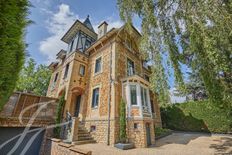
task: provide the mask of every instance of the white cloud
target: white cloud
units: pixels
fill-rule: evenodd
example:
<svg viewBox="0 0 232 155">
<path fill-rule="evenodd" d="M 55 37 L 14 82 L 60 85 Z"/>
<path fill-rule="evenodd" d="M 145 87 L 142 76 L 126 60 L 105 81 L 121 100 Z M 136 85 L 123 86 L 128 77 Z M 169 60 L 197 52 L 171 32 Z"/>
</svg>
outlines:
<svg viewBox="0 0 232 155">
<path fill-rule="evenodd" d="M 71 12 L 69 6 L 65 4 L 61 4 L 57 13 L 48 13 L 52 16 L 47 20 L 47 28 L 50 35 L 49 37 L 41 41 L 40 44 L 39 49 L 41 53 L 47 56 L 48 56 L 48 61 L 50 62 L 54 60 L 55 60 L 55 56 L 59 51 L 61 48 L 65 49 L 67 45 L 63 42 L 60 40 L 65 33 L 71 26 L 78 17 L 78 16 Z"/>
<path fill-rule="evenodd" d="M 186 96 L 178 96 L 176 95 L 177 91 L 178 90 L 174 87 L 170 89 L 170 93 L 171 103 L 181 103 L 186 102 Z"/>
<path fill-rule="evenodd" d="M 78 15 L 71 11 L 69 5 L 63 4 L 62 3 L 59 7 L 58 12 L 52 12 L 48 10 L 41 10 L 47 13 L 50 17 L 48 19 L 46 23 L 47 25 L 46 27 L 50 35 L 50 36 L 41 41 L 40 40 L 39 50 L 42 54 L 47 56 L 48 60 L 46 61 L 49 63 L 55 60 L 56 56 L 56 54 L 62 49 L 66 49 L 68 45 L 60 40 L 65 33 L 71 26 L 75 21 L 77 18 L 81 21 L 85 20 L 84 19 L 80 19 Z M 122 22 L 118 20 L 114 20 L 109 17 L 107 21 L 108 23 L 108 30 L 109 30 L 114 27 L 117 28 L 123 25 L 123 23 Z M 96 33 L 98 25 L 102 22 L 97 22 L 97 24 L 94 24 L 93 27 L 95 30 Z"/>
<path fill-rule="evenodd" d="M 113 28 L 118 28 L 122 26 L 123 24 L 124 23 L 118 20 L 106 20 L 106 21 L 108 24 L 107 30 L 109 31 L 110 30 Z M 93 27 L 96 33 L 98 32 L 98 28 L 99 24 L 101 24 L 103 21 L 99 22 L 98 24 L 94 24 Z"/>
</svg>

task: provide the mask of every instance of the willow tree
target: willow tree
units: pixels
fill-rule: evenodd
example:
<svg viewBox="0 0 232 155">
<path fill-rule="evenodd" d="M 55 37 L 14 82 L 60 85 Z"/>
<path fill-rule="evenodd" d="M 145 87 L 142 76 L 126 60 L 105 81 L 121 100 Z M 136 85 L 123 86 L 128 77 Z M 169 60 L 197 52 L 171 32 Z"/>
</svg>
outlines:
<svg viewBox="0 0 232 155">
<path fill-rule="evenodd" d="M 25 52 L 24 32 L 25 27 L 30 22 L 26 18 L 28 11 L 29 4 L 28 0 L 11 0 L 3 1 L 5 0 L 0 0 L 0 56 L 0 111 L 2 107 L 7 101 L 15 87 L 19 74 L 24 62 Z"/>
<path fill-rule="evenodd" d="M 134 16 L 138 16 L 141 20 L 142 36 L 140 43 L 140 49 L 145 55 L 153 60 L 153 89 L 159 94 L 161 103 L 167 103 L 167 94 L 168 84 L 167 79 L 169 75 L 170 71 L 174 70 L 175 84 L 180 88 L 184 90 L 185 88 L 185 83 L 183 79 L 183 70 L 181 70 L 181 65 L 186 65 L 193 70 L 198 70 L 206 88 L 208 96 L 213 103 L 218 104 L 224 107 L 232 107 L 231 102 L 229 102 L 232 98 L 231 94 L 232 70 L 232 63 L 231 59 L 232 53 L 232 1 L 226 0 L 200 0 L 196 1 L 188 0 L 118 0 L 118 4 L 120 12 L 121 19 L 125 21 L 129 29 Z"/>
</svg>

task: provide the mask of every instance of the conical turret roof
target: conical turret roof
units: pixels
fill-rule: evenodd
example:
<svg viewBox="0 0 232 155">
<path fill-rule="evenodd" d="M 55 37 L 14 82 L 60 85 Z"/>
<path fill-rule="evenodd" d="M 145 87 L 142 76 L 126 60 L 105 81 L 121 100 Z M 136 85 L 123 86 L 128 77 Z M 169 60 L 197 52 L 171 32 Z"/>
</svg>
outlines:
<svg viewBox="0 0 232 155">
<path fill-rule="evenodd" d="M 94 32 L 95 32 L 89 19 L 89 14 L 83 23 L 84 25 Z"/>
</svg>

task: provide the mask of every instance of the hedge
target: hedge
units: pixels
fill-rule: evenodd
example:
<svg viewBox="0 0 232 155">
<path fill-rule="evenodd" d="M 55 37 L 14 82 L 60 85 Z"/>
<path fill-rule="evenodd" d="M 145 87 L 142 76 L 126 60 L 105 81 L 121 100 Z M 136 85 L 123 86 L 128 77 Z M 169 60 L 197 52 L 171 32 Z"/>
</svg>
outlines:
<svg viewBox="0 0 232 155">
<path fill-rule="evenodd" d="M 175 104 L 168 106 L 164 108 L 161 108 L 161 114 L 163 126 L 170 129 L 174 130 L 187 131 L 205 132 L 218 133 L 231 133 L 232 131 L 232 116 L 231 109 L 227 109 L 225 110 L 215 106 L 211 104 L 207 101 L 199 101 L 195 102 L 191 102 Z"/>
<path fill-rule="evenodd" d="M 24 63 L 25 55 L 25 50 L 26 46 L 24 41 L 25 29 L 30 22 L 27 18 L 28 13 L 28 9 L 30 5 L 29 0 L 1 0 L 0 3 L 0 110 L 7 101 L 10 96 L 14 90 L 17 81 L 19 76 L 19 73 Z"/>
</svg>

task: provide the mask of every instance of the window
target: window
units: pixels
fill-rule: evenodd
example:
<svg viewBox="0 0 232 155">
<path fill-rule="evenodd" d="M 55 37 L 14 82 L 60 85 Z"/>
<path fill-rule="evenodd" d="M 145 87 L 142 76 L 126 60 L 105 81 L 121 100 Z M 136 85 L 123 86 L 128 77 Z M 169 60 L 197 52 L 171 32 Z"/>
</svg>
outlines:
<svg viewBox="0 0 232 155">
<path fill-rule="evenodd" d="M 141 97 L 142 105 L 147 107 L 148 105 L 147 94 L 147 90 L 145 88 L 141 87 Z"/>
<path fill-rule="evenodd" d="M 95 67 L 95 73 L 97 73 L 101 71 L 101 60 L 102 62 L 101 57 L 97 59 L 96 58 Z"/>
<path fill-rule="evenodd" d="M 134 75 L 135 74 L 134 67 L 134 62 L 132 60 L 128 59 L 127 60 L 127 75 L 130 76 Z"/>
<path fill-rule="evenodd" d="M 67 78 L 69 68 L 69 64 L 67 64 L 65 68 L 64 79 Z"/>
<path fill-rule="evenodd" d="M 54 82 L 55 84 L 58 78 L 58 73 L 56 73 L 53 83 Z"/>
<path fill-rule="evenodd" d="M 74 51 L 73 50 L 74 39 L 73 39 L 70 46 L 70 52 Z"/>
<path fill-rule="evenodd" d="M 151 102 L 151 109 L 152 113 L 155 113 L 153 100 L 149 101 Z"/>
<path fill-rule="evenodd" d="M 86 49 L 91 45 L 91 41 L 87 39 L 85 45 L 85 49 Z"/>
<path fill-rule="evenodd" d="M 144 75 L 144 79 L 149 82 L 149 76 L 148 75 Z"/>
<path fill-rule="evenodd" d="M 137 96 L 136 89 L 136 85 L 130 85 L 130 95 L 131 101 L 131 105 L 137 105 Z"/>
<path fill-rule="evenodd" d="M 134 129 L 138 129 L 138 123 L 134 123 Z"/>
<path fill-rule="evenodd" d="M 99 98 L 99 88 L 95 88 L 94 90 L 93 88 L 92 101 L 92 108 L 96 108 L 98 106 Z"/>
<path fill-rule="evenodd" d="M 127 47 L 130 49 L 132 49 L 132 43 L 130 39 L 128 37 L 125 42 Z"/>
<path fill-rule="evenodd" d="M 79 69 L 79 73 L 82 77 L 83 76 L 85 75 L 85 66 L 81 64 Z"/>
<path fill-rule="evenodd" d="M 90 132 L 96 131 L 96 126 L 94 125 L 93 124 L 90 128 Z"/>
</svg>

